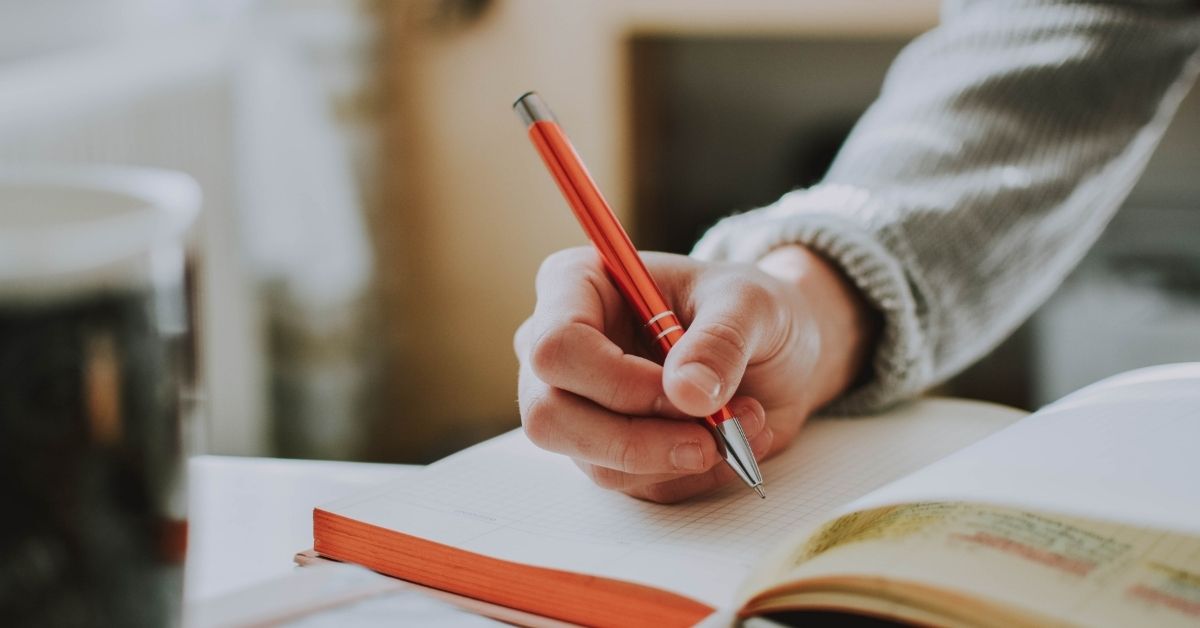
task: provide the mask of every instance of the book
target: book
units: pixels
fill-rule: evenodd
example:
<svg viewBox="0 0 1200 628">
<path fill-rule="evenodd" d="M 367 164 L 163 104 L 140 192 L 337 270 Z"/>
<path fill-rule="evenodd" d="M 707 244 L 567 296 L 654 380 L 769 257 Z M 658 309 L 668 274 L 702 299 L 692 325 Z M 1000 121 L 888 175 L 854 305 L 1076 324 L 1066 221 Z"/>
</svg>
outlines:
<svg viewBox="0 0 1200 628">
<path fill-rule="evenodd" d="M 769 491 L 765 501 L 736 484 L 677 506 L 652 504 L 593 486 L 567 459 L 535 448 L 517 430 L 441 460 L 410 477 L 314 509 L 314 549 L 319 555 L 467 597 L 565 622 L 593 625 L 692 625 L 717 612 L 743 618 L 758 616 L 801 621 L 815 613 L 845 613 L 935 625 L 1194 625 L 1200 621 L 1200 362 L 1133 371 L 1085 388 L 1030 415 L 998 405 L 928 398 L 875 417 L 811 419 L 790 449 L 762 465 Z"/>
</svg>

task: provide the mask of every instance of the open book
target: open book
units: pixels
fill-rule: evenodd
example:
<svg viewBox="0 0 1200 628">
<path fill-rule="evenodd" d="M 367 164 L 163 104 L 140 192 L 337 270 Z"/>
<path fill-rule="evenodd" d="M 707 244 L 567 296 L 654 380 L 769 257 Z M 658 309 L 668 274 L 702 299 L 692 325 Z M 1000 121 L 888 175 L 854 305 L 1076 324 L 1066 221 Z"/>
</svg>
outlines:
<svg viewBox="0 0 1200 628">
<path fill-rule="evenodd" d="M 741 616 L 805 617 L 804 613 L 850 613 L 939 625 L 1196 625 L 1200 620 L 1200 363 L 1158 367 L 1131 372 L 1081 390 L 1025 418 L 1015 410 L 973 402 L 927 399 L 874 418 L 812 419 L 791 448 L 763 466 L 769 498 L 762 500 L 739 484 L 679 506 L 650 504 L 595 487 L 566 459 L 536 449 L 517 431 L 467 449 L 401 481 L 314 510 L 314 546 L 317 553 L 435 588 L 564 621 L 592 625 L 691 625 L 720 609 Z"/>
</svg>

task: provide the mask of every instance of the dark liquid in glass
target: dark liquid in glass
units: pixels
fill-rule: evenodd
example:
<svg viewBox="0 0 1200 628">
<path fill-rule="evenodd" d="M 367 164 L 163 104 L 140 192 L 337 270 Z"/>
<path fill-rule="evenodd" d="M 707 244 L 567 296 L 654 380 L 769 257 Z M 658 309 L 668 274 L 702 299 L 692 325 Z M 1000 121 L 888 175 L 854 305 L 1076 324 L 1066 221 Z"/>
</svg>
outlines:
<svg viewBox="0 0 1200 628">
<path fill-rule="evenodd" d="M 163 325 L 163 294 L 133 289 L 51 302 L 0 302 L 0 626 L 167 626 L 178 625 L 186 528 L 180 504 L 183 456 L 181 447 L 180 394 L 184 363 L 182 326 Z M 165 309 L 181 312 L 181 301 Z"/>
</svg>

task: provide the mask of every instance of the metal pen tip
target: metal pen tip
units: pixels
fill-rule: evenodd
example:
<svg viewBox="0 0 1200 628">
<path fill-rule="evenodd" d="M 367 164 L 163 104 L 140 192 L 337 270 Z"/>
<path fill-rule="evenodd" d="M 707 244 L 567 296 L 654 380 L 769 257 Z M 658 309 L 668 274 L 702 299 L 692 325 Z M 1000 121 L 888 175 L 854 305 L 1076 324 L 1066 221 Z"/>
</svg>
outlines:
<svg viewBox="0 0 1200 628">
<path fill-rule="evenodd" d="M 737 417 L 732 417 L 716 425 L 711 428 L 719 450 L 729 466 L 744 482 L 747 486 L 756 490 L 761 495 L 765 494 L 757 487 L 763 483 L 763 479 L 752 450 Z"/>
<path fill-rule="evenodd" d="M 766 495 L 764 490 L 761 484 L 753 487 L 755 491 L 759 496 L 760 498 L 765 499 Z"/>
</svg>

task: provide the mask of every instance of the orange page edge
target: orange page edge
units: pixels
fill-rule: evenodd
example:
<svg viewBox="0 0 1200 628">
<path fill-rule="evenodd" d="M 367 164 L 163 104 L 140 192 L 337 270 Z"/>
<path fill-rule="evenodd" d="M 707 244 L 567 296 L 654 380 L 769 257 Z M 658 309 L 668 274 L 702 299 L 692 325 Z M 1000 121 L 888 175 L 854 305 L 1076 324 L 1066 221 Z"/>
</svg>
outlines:
<svg viewBox="0 0 1200 628">
<path fill-rule="evenodd" d="M 314 550 L 322 556 L 363 566 L 378 572 L 437 589 L 567 622 L 592 625 L 649 626 L 693 625 L 714 612 L 714 608 L 684 596 L 643 585 L 567 571 L 532 566 L 485 556 L 353 519 L 317 508 L 313 512 Z"/>
</svg>

